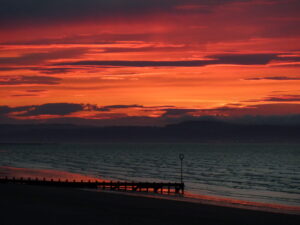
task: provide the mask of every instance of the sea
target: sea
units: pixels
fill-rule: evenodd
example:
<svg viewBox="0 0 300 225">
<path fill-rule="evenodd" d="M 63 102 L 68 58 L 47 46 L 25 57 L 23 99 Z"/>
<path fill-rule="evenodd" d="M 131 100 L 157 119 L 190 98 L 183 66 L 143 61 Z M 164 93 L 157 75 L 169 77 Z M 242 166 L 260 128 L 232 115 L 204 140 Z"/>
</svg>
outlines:
<svg viewBox="0 0 300 225">
<path fill-rule="evenodd" d="M 183 153 L 182 168 L 182 177 L 185 184 L 186 192 L 195 195 L 263 203 L 276 204 L 300 207 L 300 144 L 258 144 L 236 143 L 232 144 L 174 143 L 112 143 L 90 144 L 22 144 L 0 144 L 0 167 L 11 167 L 37 169 L 58 170 L 107 180 L 124 181 L 173 182 L 180 182 L 181 176 L 181 163 L 179 155 Z"/>
</svg>

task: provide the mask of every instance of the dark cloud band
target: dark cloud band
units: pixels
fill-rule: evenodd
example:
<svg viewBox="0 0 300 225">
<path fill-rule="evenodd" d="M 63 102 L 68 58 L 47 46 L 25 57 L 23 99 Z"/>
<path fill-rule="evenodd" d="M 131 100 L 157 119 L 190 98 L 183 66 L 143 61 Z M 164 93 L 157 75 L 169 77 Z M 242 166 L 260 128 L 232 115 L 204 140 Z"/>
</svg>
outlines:
<svg viewBox="0 0 300 225">
<path fill-rule="evenodd" d="M 296 80 L 300 80 L 300 77 L 296 77 L 280 76 L 272 76 L 268 77 L 257 77 L 247 78 L 244 80 L 268 80 L 281 81 L 285 81 L 285 80 L 287 81 L 292 80 L 290 81 Z"/>
<path fill-rule="evenodd" d="M 2 0 L 0 10 L 0 24 L 4 25 L 13 21 L 19 21 L 23 20 L 28 21 L 37 20 L 37 22 L 42 21 L 50 22 L 52 20 L 69 20 L 73 19 L 96 18 L 100 19 L 109 18 L 118 18 L 124 16 L 136 16 L 156 12 L 167 12 L 178 11 L 182 5 L 192 5 L 205 6 L 209 7 L 208 9 L 199 11 L 206 13 L 210 11 L 209 9 L 212 7 L 230 2 L 243 1 L 249 1 L 247 0 L 221 0 L 223 1 L 215 0 L 169 0 L 165 1 L 157 0 L 146 1 L 136 0 L 74 0 L 71 1 L 67 0 L 33 0 L 29 1 L 21 0 Z"/>
<path fill-rule="evenodd" d="M 271 60 L 279 58 L 276 54 L 228 54 L 226 55 L 210 55 L 207 60 L 200 60 L 178 61 L 119 61 L 88 61 L 88 60 L 72 62 L 66 62 L 54 64 L 56 66 L 105 66 L 128 67 L 199 67 L 208 65 L 225 64 L 250 65 L 263 65 L 268 64 Z"/>
</svg>

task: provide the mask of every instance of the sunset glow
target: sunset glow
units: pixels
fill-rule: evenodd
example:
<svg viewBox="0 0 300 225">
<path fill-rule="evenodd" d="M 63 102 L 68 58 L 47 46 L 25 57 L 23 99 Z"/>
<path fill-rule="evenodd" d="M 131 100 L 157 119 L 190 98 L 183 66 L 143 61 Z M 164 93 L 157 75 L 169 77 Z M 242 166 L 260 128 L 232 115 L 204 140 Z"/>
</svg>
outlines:
<svg viewBox="0 0 300 225">
<path fill-rule="evenodd" d="M 203 116 L 234 117 L 249 116 L 287 116 L 300 113 L 300 19 L 299 15 L 300 5 L 299 0 L 238 0 L 216 1 L 197 0 L 145 1 L 134 0 L 120 1 L 75 1 L 71 7 L 66 0 L 44 2 L 35 0 L 30 4 L 25 1 L 12 0 L 6 2 L 0 11 L 0 123 L 44 122 L 112 125 L 162 125 L 174 120 L 196 119 Z"/>
</svg>

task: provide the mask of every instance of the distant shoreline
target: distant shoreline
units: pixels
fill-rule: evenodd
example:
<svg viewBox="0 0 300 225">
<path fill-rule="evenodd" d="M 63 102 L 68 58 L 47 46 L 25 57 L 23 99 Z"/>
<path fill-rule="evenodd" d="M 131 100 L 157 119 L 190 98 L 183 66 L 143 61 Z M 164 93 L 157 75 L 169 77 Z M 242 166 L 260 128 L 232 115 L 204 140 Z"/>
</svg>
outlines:
<svg viewBox="0 0 300 225">
<path fill-rule="evenodd" d="M 32 143 L 60 143 L 64 142 L 69 143 L 127 143 L 133 142 L 140 143 L 145 143 L 149 142 L 156 143 L 162 143 L 166 142 L 175 143 L 263 143 L 276 143 L 300 143 L 300 125 L 281 125 L 259 124 L 242 124 L 218 121 L 187 121 L 176 124 L 170 124 L 162 127 L 148 126 L 85 126 L 66 124 L 0 124 L 0 143 L 19 143 L 23 142 Z"/>
</svg>

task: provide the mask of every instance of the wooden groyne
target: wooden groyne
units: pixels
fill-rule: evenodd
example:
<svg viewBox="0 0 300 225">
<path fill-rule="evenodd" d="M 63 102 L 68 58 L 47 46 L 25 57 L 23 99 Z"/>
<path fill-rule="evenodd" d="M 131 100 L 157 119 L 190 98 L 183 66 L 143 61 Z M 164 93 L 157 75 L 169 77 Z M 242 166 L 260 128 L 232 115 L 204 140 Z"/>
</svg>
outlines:
<svg viewBox="0 0 300 225">
<path fill-rule="evenodd" d="M 86 181 L 80 180 L 82 181 L 71 180 L 65 179 L 67 180 L 56 179 L 58 180 L 42 178 L 44 179 L 33 178 L 35 179 L 29 178 L 22 178 L 24 177 L 18 178 L 13 177 L 11 178 L 5 177 L 0 179 L 0 183 L 21 184 L 33 185 L 46 186 L 65 187 L 78 188 L 86 188 L 108 190 L 128 191 L 141 192 L 151 192 L 165 194 L 184 194 L 184 183 L 176 183 L 158 182 L 160 183 L 154 182 L 126 182 L 104 181 L 92 181 L 90 180 Z"/>
</svg>

